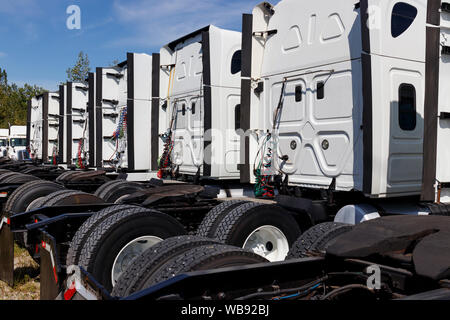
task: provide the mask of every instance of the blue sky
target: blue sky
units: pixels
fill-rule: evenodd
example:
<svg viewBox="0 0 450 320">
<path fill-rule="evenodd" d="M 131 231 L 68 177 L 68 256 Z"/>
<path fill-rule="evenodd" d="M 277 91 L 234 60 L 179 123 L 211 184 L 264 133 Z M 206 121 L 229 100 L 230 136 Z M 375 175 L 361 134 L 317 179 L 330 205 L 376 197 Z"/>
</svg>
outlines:
<svg viewBox="0 0 450 320">
<path fill-rule="evenodd" d="M 75 63 L 79 50 L 88 54 L 93 69 L 98 66 L 108 66 L 115 60 L 122 61 L 126 59 L 126 52 L 140 52 L 149 53 L 158 52 L 161 46 L 208 24 L 213 24 L 219 27 L 240 31 L 241 27 L 242 13 L 248 13 L 262 0 L 1 0 L 0 9 L 0 67 L 7 70 L 9 81 L 20 85 L 24 83 L 37 84 L 49 90 L 56 90 L 59 83 L 66 81 L 66 69 Z M 69 5 L 78 5 L 81 10 L 81 30 L 68 30 L 65 24 L 69 16 L 66 12 Z"/>
</svg>

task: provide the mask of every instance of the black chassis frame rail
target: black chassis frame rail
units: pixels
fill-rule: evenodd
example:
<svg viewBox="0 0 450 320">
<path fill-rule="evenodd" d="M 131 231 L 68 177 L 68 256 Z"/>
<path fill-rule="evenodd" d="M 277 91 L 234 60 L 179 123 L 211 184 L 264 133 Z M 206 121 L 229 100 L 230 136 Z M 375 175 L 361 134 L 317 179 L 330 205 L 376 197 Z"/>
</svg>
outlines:
<svg viewBox="0 0 450 320">
<path fill-rule="evenodd" d="M 367 280 L 371 274 L 367 269 L 369 266 L 376 265 L 380 268 L 382 284 L 386 284 L 390 288 L 382 287 L 380 294 L 390 293 L 391 288 L 397 292 L 402 292 L 406 295 L 402 299 L 406 300 L 418 298 L 428 300 L 450 300 L 450 282 L 446 280 L 437 283 L 423 279 L 404 269 L 387 266 L 369 261 L 353 259 L 340 259 L 320 256 L 300 259 L 296 259 L 273 263 L 266 263 L 194 272 L 179 275 L 173 278 L 124 298 L 121 300 L 147 300 L 151 301 L 160 300 L 229 300 L 257 293 L 262 289 L 276 297 L 281 290 L 298 287 L 321 279 L 325 276 L 330 276 L 334 283 L 347 284 L 346 280 L 350 279 L 356 283 L 367 284 Z M 94 292 L 104 292 L 103 287 L 96 287 L 91 275 L 82 270 L 86 278 L 91 280 L 84 283 Z M 98 299 L 119 299 L 104 294 L 97 294 Z"/>
<path fill-rule="evenodd" d="M 45 243 L 51 244 L 53 248 L 52 251 L 56 265 L 58 284 L 59 286 L 59 274 L 61 271 L 61 266 L 58 261 L 58 245 L 62 239 L 68 232 L 68 227 L 77 229 L 83 222 L 96 212 L 104 208 L 111 206 L 113 204 L 91 204 L 87 205 L 65 206 L 46 207 L 23 213 L 15 214 L 9 217 L 4 214 L 1 215 L 0 220 L 5 222 L 1 224 L 0 235 L 0 279 L 11 286 L 13 285 L 14 273 L 14 234 L 27 233 L 27 244 L 36 244 L 36 253 L 35 257 L 39 257 L 38 253 L 41 254 L 46 252 L 45 247 Z M 41 275 L 41 293 L 45 297 L 51 294 L 47 292 L 48 287 L 42 285 L 42 281 L 46 282 L 48 266 L 42 264 L 43 259 L 41 262 L 41 272 L 45 272 Z M 51 274 L 52 280 L 55 276 Z"/>
<path fill-rule="evenodd" d="M 336 277 L 333 281 L 342 285 L 350 284 L 346 280 L 350 279 L 356 283 L 365 284 L 370 275 L 366 267 L 376 264 L 369 261 L 350 259 L 339 259 L 320 256 L 272 263 L 266 263 L 194 272 L 179 275 L 166 281 L 123 298 L 113 297 L 87 272 L 80 267 L 79 270 L 81 275 L 79 280 L 83 289 L 91 293 L 91 298 L 81 295 L 77 297 L 82 299 L 105 300 L 146 300 L 150 301 L 173 300 L 231 300 L 261 292 L 268 293 L 266 298 L 279 295 L 281 290 L 294 288 L 317 281 L 318 284 L 325 276 Z M 403 300 L 450 300 L 450 281 L 446 280 L 422 287 L 421 279 L 417 279 L 415 275 L 406 270 L 378 264 L 381 271 L 381 279 L 383 284 L 388 284 L 389 288 L 381 288 L 383 293 L 390 293 L 390 289 L 412 293 L 399 298 Z M 68 301 L 77 293 L 73 291 L 68 298 L 64 296 Z M 66 283 L 65 293 L 69 291 L 70 286 Z"/>
<path fill-rule="evenodd" d="M 122 299 L 125 300 L 162 300 L 199 299 L 213 296 L 217 299 L 227 300 L 255 292 L 259 288 L 271 288 L 275 292 L 288 283 L 300 282 L 300 285 L 308 283 L 317 279 L 323 276 L 326 266 L 324 257 L 315 257 L 304 259 L 270 263 L 264 263 L 245 266 L 232 267 L 213 270 L 199 271 L 179 275 L 173 278 L 141 291 Z M 302 270 L 300 279 L 298 270 Z M 231 296 L 226 295 L 227 292 L 232 292 Z"/>
</svg>

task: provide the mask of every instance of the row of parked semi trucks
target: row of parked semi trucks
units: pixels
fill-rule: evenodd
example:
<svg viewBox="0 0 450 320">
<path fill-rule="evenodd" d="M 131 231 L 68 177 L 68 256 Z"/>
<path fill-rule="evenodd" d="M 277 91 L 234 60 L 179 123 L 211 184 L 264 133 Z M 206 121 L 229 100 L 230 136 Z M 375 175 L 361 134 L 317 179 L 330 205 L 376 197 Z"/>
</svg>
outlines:
<svg viewBox="0 0 450 320">
<path fill-rule="evenodd" d="M 0 129 L 0 156 L 4 158 L 8 158 L 12 160 L 24 160 L 28 159 L 28 155 L 26 152 L 27 147 L 26 140 L 26 126 L 16 126 L 12 125 L 9 129 Z"/>
<path fill-rule="evenodd" d="M 313 2 L 282 0 L 275 6 L 265 2 L 243 16 L 242 33 L 208 26 L 171 42 L 152 55 L 128 53 L 125 61 L 113 67 L 98 67 L 83 83 L 66 83 L 56 92 L 47 92 L 28 102 L 27 145 L 32 161 L 6 162 L 0 167 L 0 192 L 3 208 L 0 229 L 0 279 L 12 284 L 14 241 L 27 249 L 41 267 L 41 299 L 91 299 L 119 297 L 161 299 L 289 299 L 327 299 L 360 296 L 377 299 L 407 297 L 422 293 L 425 297 L 448 296 L 449 259 L 447 235 L 449 206 L 448 125 L 450 111 L 446 91 L 448 61 L 447 38 L 450 5 L 440 1 L 405 0 L 317 1 Z M 365 271 L 374 264 L 381 268 L 383 288 L 375 290 L 362 284 L 369 278 Z M 376 28 L 367 23 L 381 18 Z"/>
</svg>

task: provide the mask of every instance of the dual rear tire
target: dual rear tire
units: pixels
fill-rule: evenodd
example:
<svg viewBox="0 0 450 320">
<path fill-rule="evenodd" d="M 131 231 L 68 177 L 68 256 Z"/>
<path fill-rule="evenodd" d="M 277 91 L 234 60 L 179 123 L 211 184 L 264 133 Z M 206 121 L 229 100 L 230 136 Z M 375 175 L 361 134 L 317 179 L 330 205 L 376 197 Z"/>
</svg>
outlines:
<svg viewBox="0 0 450 320">
<path fill-rule="evenodd" d="M 297 222 L 291 214 L 281 207 L 277 205 L 242 201 L 230 201 L 223 203 L 210 211 L 206 216 L 199 228 L 197 235 L 215 239 L 224 244 L 235 246 L 254 252 L 272 262 L 280 261 L 284 260 L 288 253 L 290 248 L 302 232 Z"/>
<path fill-rule="evenodd" d="M 122 274 L 112 291 L 112 295 L 118 297 L 127 297 L 133 294 L 184 273 L 196 271 L 216 269 L 225 267 L 240 266 L 268 262 L 268 260 L 253 252 L 221 243 L 219 241 L 197 236 L 180 236 L 163 241 L 149 249 L 133 260 L 127 269 Z M 292 247 L 288 255 L 287 259 L 303 258 L 323 253 L 329 245 L 335 241 L 339 236 L 351 230 L 353 226 L 339 223 L 329 222 L 317 225 L 301 235 Z"/>
<path fill-rule="evenodd" d="M 196 236 L 184 236 L 169 239 L 154 246 L 135 259 L 119 279 L 111 294 L 117 297 L 126 297 L 140 291 L 184 273 L 196 271 L 217 269 L 227 267 L 234 267 L 267 262 L 269 261 L 257 254 L 239 248 L 222 244 L 213 240 Z"/>
<path fill-rule="evenodd" d="M 120 276 L 127 268 L 133 259 L 139 256 L 146 250 L 165 239 L 180 235 L 185 234 L 185 229 L 176 219 L 157 211 L 140 207 L 126 206 L 116 206 L 102 210 L 97 213 L 84 223 L 78 231 L 72 241 L 67 258 L 67 265 L 79 265 L 90 273 L 109 291 L 113 288 Z"/>
</svg>

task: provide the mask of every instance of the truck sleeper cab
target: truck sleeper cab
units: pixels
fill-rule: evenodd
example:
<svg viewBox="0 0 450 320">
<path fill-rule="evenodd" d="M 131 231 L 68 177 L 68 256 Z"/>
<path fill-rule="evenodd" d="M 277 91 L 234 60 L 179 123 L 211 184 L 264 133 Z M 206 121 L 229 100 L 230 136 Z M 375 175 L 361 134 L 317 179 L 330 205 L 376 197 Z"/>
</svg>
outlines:
<svg viewBox="0 0 450 320">
<path fill-rule="evenodd" d="M 145 176 L 134 178 L 143 181 L 149 179 L 148 175 L 151 170 L 151 133 L 152 77 L 152 56 L 147 54 L 127 53 L 127 60 L 114 67 L 104 68 L 97 68 L 95 78 L 96 111 L 95 130 L 96 134 L 95 149 L 96 167 L 101 168 L 123 169 L 130 173 L 137 174 L 141 173 Z"/>
<path fill-rule="evenodd" d="M 32 98 L 28 106 L 29 121 L 27 123 L 27 142 L 29 142 L 30 154 L 31 158 L 48 164 L 63 163 L 64 159 L 64 127 L 63 123 L 64 113 L 64 100 L 60 98 L 65 89 L 62 85 L 59 92 L 46 92 L 39 96 Z"/>
<path fill-rule="evenodd" d="M 441 59 L 441 70 L 446 67 L 445 49 L 438 42 L 432 43 L 427 28 L 427 2 L 417 0 L 393 1 L 330 1 L 304 2 L 285 0 L 273 6 L 265 2 L 255 8 L 252 15 L 243 15 L 243 47 L 241 124 L 246 134 L 240 145 L 244 150 L 241 171 L 241 182 L 265 186 L 264 180 L 288 188 L 301 198 L 322 199 L 335 204 L 336 211 L 343 207 L 358 216 L 379 216 L 379 212 L 425 214 L 430 211 L 419 205 L 424 183 L 428 184 L 428 201 L 435 201 L 438 192 L 442 203 L 448 198 L 446 184 L 437 185 L 436 181 L 450 181 L 449 172 L 445 163 L 449 156 L 443 145 L 447 132 L 445 102 L 447 92 L 441 88 L 434 98 L 439 97 L 439 103 L 428 93 L 444 85 L 446 77 L 431 74 L 428 57 L 431 51 L 441 50 L 434 61 Z M 440 117 L 440 125 L 434 124 L 430 134 L 424 133 L 424 116 L 429 108 L 435 109 L 439 104 L 439 109 L 429 119 Z M 441 22 L 445 27 L 447 11 L 443 9 Z M 358 205 L 365 202 L 376 203 L 379 207 Z M 446 30 L 442 27 L 441 32 L 444 39 Z M 441 2 L 432 4 L 439 9 Z M 439 140 L 434 136 L 439 129 Z M 314 192 L 314 198 L 309 198 L 310 192 Z M 401 200 L 405 206 L 398 205 Z"/>
<path fill-rule="evenodd" d="M 156 134 L 161 137 L 158 144 L 160 159 L 160 174 L 167 174 L 175 172 L 179 175 L 194 176 L 211 179 L 226 180 L 238 179 L 239 146 L 240 86 L 241 34 L 237 32 L 221 29 L 214 26 L 208 26 L 169 43 L 160 50 L 160 63 L 159 78 L 160 84 L 159 129 Z"/>
<path fill-rule="evenodd" d="M 421 174 L 423 147 L 423 134 L 425 43 L 417 43 L 417 39 L 425 39 L 425 11 L 416 10 L 416 16 L 409 27 L 400 34 L 394 34 L 399 3 L 410 11 L 408 2 L 386 1 L 378 5 L 380 13 L 380 28 L 372 34 L 361 26 L 367 7 L 362 0 L 360 7 L 352 1 L 320 1 L 312 3 L 284 0 L 274 7 L 264 4 L 257 6 L 253 13 L 251 52 L 251 87 L 257 89 L 245 91 L 250 95 L 250 104 L 242 107 L 253 116 L 246 120 L 249 130 L 260 132 L 259 139 L 250 136 L 250 154 L 256 154 L 260 148 L 271 148 L 273 152 L 270 162 L 273 172 L 282 172 L 293 186 L 328 189 L 334 179 L 336 183 L 335 189 L 341 191 L 357 190 L 370 197 L 378 198 L 419 194 L 421 189 Z M 246 160 L 247 170 L 260 163 L 260 159 L 248 156 Z M 255 176 L 251 175 L 251 181 L 255 182 Z M 417 5 L 419 1 L 408 1 Z"/>
</svg>

